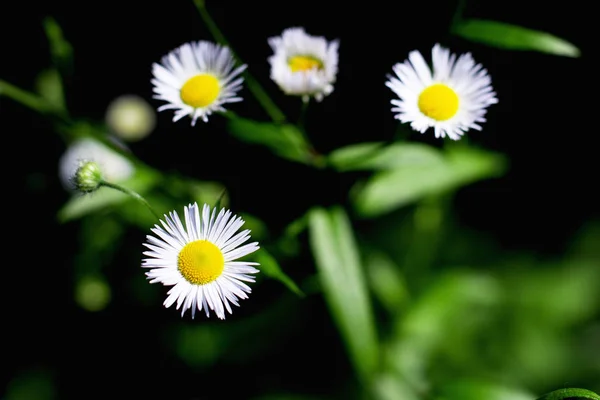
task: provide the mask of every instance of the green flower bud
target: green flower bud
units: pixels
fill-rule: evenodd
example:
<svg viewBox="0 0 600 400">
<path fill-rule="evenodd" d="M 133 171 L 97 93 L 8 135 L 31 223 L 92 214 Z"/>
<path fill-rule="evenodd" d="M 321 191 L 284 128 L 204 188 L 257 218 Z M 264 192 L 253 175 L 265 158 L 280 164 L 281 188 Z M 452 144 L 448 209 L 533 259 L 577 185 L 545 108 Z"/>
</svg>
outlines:
<svg viewBox="0 0 600 400">
<path fill-rule="evenodd" d="M 72 179 L 73 186 L 78 191 L 84 193 L 90 193 L 98 189 L 103 181 L 102 171 L 97 163 L 93 161 L 84 161 L 81 162 Z"/>
</svg>

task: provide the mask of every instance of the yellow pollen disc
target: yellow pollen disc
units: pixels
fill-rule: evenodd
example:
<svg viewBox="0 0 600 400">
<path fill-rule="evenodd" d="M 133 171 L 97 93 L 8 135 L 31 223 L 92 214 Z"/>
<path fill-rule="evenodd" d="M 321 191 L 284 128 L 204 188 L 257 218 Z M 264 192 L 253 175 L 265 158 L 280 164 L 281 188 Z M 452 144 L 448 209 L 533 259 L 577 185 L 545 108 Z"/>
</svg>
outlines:
<svg viewBox="0 0 600 400">
<path fill-rule="evenodd" d="M 181 100 L 186 104 L 192 107 L 197 108 L 205 107 L 213 103 L 220 93 L 220 85 L 218 79 L 212 75 L 208 74 L 200 74 L 191 78 L 185 82 L 180 91 Z"/>
<path fill-rule="evenodd" d="M 319 60 L 313 57 L 309 56 L 293 56 L 288 60 L 288 64 L 292 72 L 307 71 L 313 69 L 323 69 L 323 63 Z"/>
<path fill-rule="evenodd" d="M 211 282 L 218 278 L 222 273 L 224 269 L 224 258 L 222 253 L 218 247 L 212 243 L 206 240 L 197 240 L 187 244 L 180 252 L 178 256 L 178 269 L 185 279 L 192 284 L 203 285 Z"/>
<path fill-rule="evenodd" d="M 444 121 L 453 117 L 459 109 L 459 99 L 455 91 L 449 87 L 443 84 L 433 84 L 422 91 L 418 99 L 418 106 L 421 112 L 427 116 L 438 121 Z"/>
</svg>

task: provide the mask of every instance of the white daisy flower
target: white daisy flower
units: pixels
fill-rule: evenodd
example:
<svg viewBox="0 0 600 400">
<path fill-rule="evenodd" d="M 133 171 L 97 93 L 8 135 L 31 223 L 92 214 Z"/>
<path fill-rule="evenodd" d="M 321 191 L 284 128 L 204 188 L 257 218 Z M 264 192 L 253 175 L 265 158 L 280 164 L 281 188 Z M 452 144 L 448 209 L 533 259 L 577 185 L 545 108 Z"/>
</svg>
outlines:
<svg viewBox="0 0 600 400">
<path fill-rule="evenodd" d="M 71 143 L 59 159 L 59 178 L 65 189 L 69 191 L 76 191 L 74 178 L 80 167 L 87 163 L 92 162 L 96 163 L 100 170 L 103 179 L 110 182 L 120 182 L 132 176 L 135 171 L 133 164 L 126 158 L 117 152 L 95 139 L 91 138 L 81 138 Z"/>
<path fill-rule="evenodd" d="M 335 40 L 328 43 L 324 37 L 312 36 L 306 33 L 302 27 L 292 27 L 284 30 L 281 36 L 269 38 L 268 42 L 275 53 L 267 59 L 271 66 L 270 77 L 281 89 L 285 94 L 301 96 L 306 103 L 312 95 L 318 102 L 322 100 L 324 96 L 329 95 L 334 90 L 333 83 L 335 82 L 338 69 L 338 53 L 339 41 Z"/>
<path fill-rule="evenodd" d="M 231 304 L 239 306 L 238 299 L 245 299 L 252 289 L 243 282 L 254 282 L 254 277 L 250 275 L 259 272 L 254 266 L 259 263 L 236 260 L 260 249 L 257 242 L 241 245 L 250 238 L 250 229 L 236 233 L 244 223 L 241 217 L 235 216 L 228 210 L 221 209 L 218 214 L 216 208 L 211 211 L 210 205 L 204 204 L 201 215 L 198 206 L 196 202 L 184 208 L 184 226 L 175 211 L 165 215 L 166 222 L 161 220 L 162 227 L 157 225 L 151 230 L 157 236 L 147 235 L 147 242 L 143 245 L 149 249 L 143 253 L 147 258 L 143 259 L 142 267 L 150 269 L 146 274 L 151 283 L 159 282 L 166 286 L 172 286 L 163 305 L 168 308 L 176 302 L 176 309 L 181 308 L 181 317 L 189 308 L 194 319 L 196 310 L 205 312 L 209 317 L 209 309 L 213 310 L 219 319 L 225 319 L 225 310 L 232 314 Z"/>
<path fill-rule="evenodd" d="M 243 78 L 239 76 L 246 68 L 245 64 L 234 68 L 235 61 L 229 48 L 207 41 L 199 41 L 184 44 L 163 57 L 160 63 L 153 63 L 152 68 L 153 77 L 152 81 L 155 98 L 169 103 L 158 108 L 158 112 L 169 109 L 175 109 L 175 114 L 173 120 L 175 122 L 188 115 L 192 118 L 192 127 L 199 117 L 206 123 L 210 114 L 216 111 L 225 111 L 223 104 L 242 101 L 236 94 L 242 86 Z"/>
<path fill-rule="evenodd" d="M 457 141 L 469 129 L 481 130 L 479 123 L 487 121 L 484 117 L 488 106 L 498 102 L 491 85 L 491 78 L 481 64 L 476 64 L 469 52 L 458 57 L 436 43 L 432 50 L 432 71 L 418 51 L 411 51 L 407 61 L 395 65 L 393 69 L 397 77 L 390 76 L 385 84 L 400 98 L 392 100 L 392 112 L 398 112 L 394 117 L 404 123 L 409 122 L 414 130 L 424 133 L 428 128 L 433 127 L 437 138 L 446 136 Z"/>
</svg>

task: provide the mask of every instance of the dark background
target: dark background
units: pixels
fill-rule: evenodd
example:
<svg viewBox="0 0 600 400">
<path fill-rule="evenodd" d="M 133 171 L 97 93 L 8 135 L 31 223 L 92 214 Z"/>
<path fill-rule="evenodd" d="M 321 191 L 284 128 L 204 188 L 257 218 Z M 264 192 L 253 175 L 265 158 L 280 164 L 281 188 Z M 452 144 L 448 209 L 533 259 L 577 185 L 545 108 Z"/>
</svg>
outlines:
<svg viewBox="0 0 600 400">
<path fill-rule="evenodd" d="M 272 54 L 266 39 L 291 26 L 303 26 L 311 34 L 340 39 L 339 73 L 334 92 L 319 105 L 310 105 L 307 127 L 315 147 L 324 153 L 350 143 L 391 139 L 397 126 L 388 104 L 393 94 L 384 84 L 393 64 L 404 60 L 410 50 L 417 49 L 428 55 L 436 41 L 458 53 L 469 51 L 488 69 L 500 103 L 489 108 L 483 132 L 469 131 L 469 141 L 509 156 L 511 167 L 504 177 L 471 186 L 457 197 L 456 210 L 465 225 L 490 233 L 508 250 L 522 249 L 558 255 L 584 222 L 597 217 L 595 115 L 586 109 L 594 105 L 589 86 L 594 79 L 585 66 L 590 50 L 584 42 L 584 9 L 576 2 L 555 3 L 538 1 L 468 1 L 463 16 L 498 20 L 550 32 L 571 42 L 583 51 L 579 59 L 537 53 L 501 50 L 466 41 L 448 34 L 456 2 L 331 2 L 307 0 L 299 3 L 208 1 L 206 7 L 251 72 L 293 122 L 298 116 L 299 102 L 283 95 L 269 79 L 268 55 Z M 317 337 L 290 334 L 286 354 L 267 354 L 259 369 L 272 379 L 258 383 L 244 366 L 226 368 L 228 379 L 216 367 L 201 381 L 176 360 L 164 356 L 163 349 L 146 348 L 143 344 L 157 319 L 153 310 L 111 309 L 100 317 L 87 315 L 73 304 L 67 274 L 58 273 L 78 246 L 74 225 L 58 225 L 53 216 L 68 197 L 55 175 L 64 145 L 46 120 L 12 100 L 0 97 L 0 127 L 6 139 L 3 176 L 16 184 L 4 186 L 7 239 L 3 297 L 3 386 L 20 370 L 33 364 L 52 365 L 63 398 L 112 396 L 119 384 L 123 394 L 189 399 L 200 387 L 211 395 L 235 393 L 238 388 L 250 397 L 268 387 L 285 387 L 291 390 L 324 392 L 348 373 L 338 343 L 317 343 Z M 5 5 L 0 26 L 2 45 L 0 78 L 30 91 L 37 72 L 51 63 L 41 19 L 53 15 L 74 47 L 74 74 L 65 82 L 68 106 L 73 116 L 101 120 L 109 101 L 128 92 L 147 98 L 154 107 L 163 104 L 152 99 L 151 64 L 185 41 L 212 39 L 191 1 L 165 2 L 117 1 L 98 2 L 14 2 Z M 156 132 L 131 148 L 139 158 L 159 169 L 222 182 L 229 188 L 232 205 L 263 218 L 277 228 L 288 222 L 277 218 L 278 213 L 298 216 L 317 200 L 323 205 L 345 200 L 348 182 L 294 163 L 274 172 L 271 161 L 276 158 L 261 148 L 252 151 L 226 134 L 222 117 L 215 116 L 191 129 L 188 118 L 171 124 L 172 112 L 159 113 Z M 240 94 L 247 100 L 230 107 L 239 114 L 267 121 L 268 117 L 245 87 Z M 319 344 L 329 347 L 322 360 L 305 360 L 302 352 Z M 317 312 L 313 319 L 333 332 L 326 314 Z M 283 358 L 296 357 L 300 362 L 285 364 L 286 374 L 277 373 Z M 414 134 L 410 138 L 436 144 L 431 134 Z M 302 182 L 311 182 L 311 190 L 297 189 Z M 227 148 L 227 156 L 210 148 Z M 160 316 L 165 321 L 174 314 Z"/>
</svg>

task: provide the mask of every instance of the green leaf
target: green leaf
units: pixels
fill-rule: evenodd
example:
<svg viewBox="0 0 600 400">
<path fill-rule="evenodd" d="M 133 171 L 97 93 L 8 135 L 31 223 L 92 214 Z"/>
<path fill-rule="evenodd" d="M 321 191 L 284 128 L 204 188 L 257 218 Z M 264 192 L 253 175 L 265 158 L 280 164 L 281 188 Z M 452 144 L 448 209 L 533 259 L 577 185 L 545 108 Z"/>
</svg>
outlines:
<svg viewBox="0 0 600 400">
<path fill-rule="evenodd" d="M 54 18 L 50 17 L 46 17 L 43 22 L 46 35 L 49 42 L 51 56 L 54 63 L 59 69 L 67 68 L 71 68 L 73 51 L 72 45 L 64 38 L 62 30 L 60 26 Z"/>
<path fill-rule="evenodd" d="M 514 25 L 490 20 L 472 19 L 469 19 L 458 22 L 453 28 L 452 33 L 463 38 L 473 41 L 500 48 L 512 50 L 523 50 L 543 52 L 561 56 L 576 57 L 580 57 L 580 50 L 573 44 L 565 40 L 545 32 L 530 29 Z"/>
<path fill-rule="evenodd" d="M 375 323 L 366 282 L 351 224 L 344 210 L 337 206 L 329 210 L 318 207 L 309 210 L 309 241 L 325 298 L 347 348 L 352 362 L 363 383 L 370 385 L 379 366 L 379 350 Z"/>
<path fill-rule="evenodd" d="M 276 259 L 263 247 L 255 254 L 256 262 L 260 263 L 259 269 L 268 277 L 278 280 L 286 286 L 293 292 L 299 296 L 303 297 L 304 294 L 292 279 L 288 275 L 284 273 Z"/>
<path fill-rule="evenodd" d="M 38 76 L 36 82 L 36 87 L 37 91 L 54 109 L 61 110 L 65 110 L 65 100 L 61 76 L 56 69 L 49 69 L 41 72 Z"/>
<path fill-rule="evenodd" d="M 297 162 L 308 164 L 313 163 L 314 157 L 310 149 L 310 144 L 307 143 L 301 131 L 293 125 L 272 123 L 259 122 L 247 119 L 237 117 L 229 120 L 227 126 L 230 133 L 240 140 L 248 143 L 261 145 L 267 147 L 274 153 L 281 157 Z"/>
<path fill-rule="evenodd" d="M 96 191 L 86 195 L 75 195 L 68 200 L 59 211 L 57 216 L 60 223 L 64 223 L 68 221 L 80 218 L 90 213 L 98 211 L 123 202 L 127 200 L 138 201 L 131 197 L 117 190 L 105 187 L 102 187 Z M 122 182 L 118 182 L 119 185 L 126 187 L 136 192 L 141 195 L 152 188 L 157 182 L 157 175 L 148 170 L 140 168 L 136 172 L 134 176 Z"/>
<path fill-rule="evenodd" d="M 7 385 L 5 391 L 3 398 L 5 400 L 27 400 L 31 399 L 42 400 L 53 400 L 58 398 L 57 393 L 58 392 L 54 374 L 52 370 L 45 368 L 37 367 L 33 367 L 12 376 Z"/>
<path fill-rule="evenodd" d="M 329 164 L 339 171 L 360 170 L 376 170 L 393 169 L 401 166 L 420 165 L 424 165 L 443 162 L 443 156 L 440 150 L 430 145 L 418 143 L 393 143 L 387 146 L 382 143 L 373 142 L 352 145 L 337 149 L 330 153 L 328 157 Z"/>
<path fill-rule="evenodd" d="M 454 148 L 448 148 L 445 159 L 427 163 L 399 166 L 394 169 L 378 171 L 365 181 L 360 182 L 353 187 L 350 197 L 358 214 L 364 217 L 375 217 L 419 200 L 426 196 L 443 193 L 469 184 L 476 181 L 500 175 L 505 169 L 506 163 L 504 158 L 497 154 L 473 148 L 459 146 Z"/>
<path fill-rule="evenodd" d="M 600 400 L 600 396 L 593 392 L 586 389 L 574 388 L 567 388 L 554 391 L 547 394 L 537 400 L 595 400 Z"/>
</svg>

